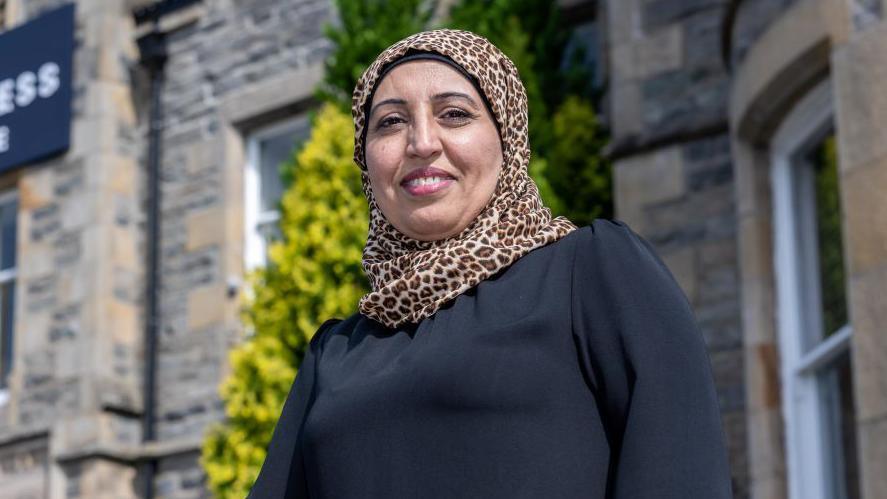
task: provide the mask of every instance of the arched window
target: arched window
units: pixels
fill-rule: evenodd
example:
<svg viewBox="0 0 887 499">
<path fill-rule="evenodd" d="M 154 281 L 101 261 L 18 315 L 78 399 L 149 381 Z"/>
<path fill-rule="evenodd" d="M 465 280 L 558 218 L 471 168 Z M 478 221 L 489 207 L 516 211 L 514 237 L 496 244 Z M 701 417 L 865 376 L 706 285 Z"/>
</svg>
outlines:
<svg viewBox="0 0 887 499">
<path fill-rule="evenodd" d="M 847 305 L 839 178 L 830 81 L 825 79 L 793 107 L 776 132 L 771 145 L 774 242 L 775 246 L 774 271 L 777 289 L 777 314 L 790 497 L 794 499 L 859 499 L 853 390 L 850 348 L 853 332 Z"/>
</svg>

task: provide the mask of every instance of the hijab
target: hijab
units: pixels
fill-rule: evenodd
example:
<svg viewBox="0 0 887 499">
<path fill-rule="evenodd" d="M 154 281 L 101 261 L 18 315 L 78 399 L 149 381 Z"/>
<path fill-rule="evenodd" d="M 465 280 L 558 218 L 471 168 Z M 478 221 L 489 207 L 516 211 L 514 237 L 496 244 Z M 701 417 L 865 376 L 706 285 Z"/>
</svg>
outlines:
<svg viewBox="0 0 887 499">
<path fill-rule="evenodd" d="M 394 44 L 381 53 L 360 77 L 353 92 L 352 111 L 355 128 L 354 160 L 361 170 L 363 190 L 369 205 L 369 231 L 361 262 L 373 289 L 359 300 L 359 309 L 361 313 L 391 328 L 410 322 L 415 323 L 432 315 L 446 303 L 507 267 L 528 252 L 558 240 L 578 228 L 565 217 L 553 218 L 549 209 L 543 205 L 537 186 L 527 173 L 530 157 L 526 93 L 514 63 L 485 38 L 467 31 L 443 29 L 414 34 Z M 496 122 L 503 149 L 503 162 L 496 188 L 489 202 L 475 219 L 457 235 L 442 240 L 422 241 L 406 236 L 389 223 L 375 202 L 365 159 L 365 143 L 368 114 L 375 88 L 387 72 L 404 57 L 417 58 L 446 59 L 478 88 Z"/>
</svg>

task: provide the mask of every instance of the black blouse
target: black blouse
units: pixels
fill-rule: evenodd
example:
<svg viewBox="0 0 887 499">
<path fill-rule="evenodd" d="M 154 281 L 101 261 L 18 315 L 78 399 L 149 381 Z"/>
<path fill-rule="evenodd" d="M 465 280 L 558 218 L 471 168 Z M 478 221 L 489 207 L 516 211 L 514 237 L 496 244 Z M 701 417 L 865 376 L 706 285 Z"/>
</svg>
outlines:
<svg viewBox="0 0 887 499">
<path fill-rule="evenodd" d="M 313 338 L 274 433 L 262 471 L 250 494 L 250 498 L 514 498 L 719 499 L 731 497 L 730 477 L 718 405 L 707 350 L 685 296 L 649 244 L 620 222 L 599 220 L 533 252 L 453 300 L 422 322 L 391 329 L 360 314 L 326 322 Z"/>
</svg>

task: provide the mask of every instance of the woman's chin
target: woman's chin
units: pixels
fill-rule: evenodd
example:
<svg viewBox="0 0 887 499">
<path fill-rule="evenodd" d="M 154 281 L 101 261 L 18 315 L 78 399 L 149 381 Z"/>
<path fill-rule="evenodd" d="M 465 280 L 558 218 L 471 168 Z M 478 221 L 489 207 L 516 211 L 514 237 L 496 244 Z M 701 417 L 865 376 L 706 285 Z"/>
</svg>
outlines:
<svg viewBox="0 0 887 499">
<path fill-rule="evenodd" d="M 444 239 L 462 232 L 457 219 L 444 217 L 429 216 L 427 217 L 418 217 L 412 218 L 402 232 L 414 239 L 425 241 L 430 241 Z"/>
</svg>

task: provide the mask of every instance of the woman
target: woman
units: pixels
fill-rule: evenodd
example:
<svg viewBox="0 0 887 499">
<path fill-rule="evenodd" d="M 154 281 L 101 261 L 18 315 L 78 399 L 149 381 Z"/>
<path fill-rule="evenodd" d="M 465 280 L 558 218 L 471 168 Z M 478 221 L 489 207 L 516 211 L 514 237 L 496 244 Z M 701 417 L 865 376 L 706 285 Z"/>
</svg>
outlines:
<svg viewBox="0 0 887 499">
<path fill-rule="evenodd" d="M 562 217 L 552 219 L 528 173 L 527 97 L 514 64 L 487 40 L 465 31 L 439 30 L 412 35 L 384 51 L 362 76 L 354 91 L 355 153 L 370 210 L 370 229 L 363 262 L 373 289 L 359 301 L 359 312 L 346 319 L 327 321 L 313 338 L 273 436 L 265 463 L 250 496 L 256 498 L 643 498 L 720 499 L 732 496 L 717 401 L 706 350 L 686 299 L 650 246 L 620 222 L 600 221 L 579 229 Z"/>
</svg>

